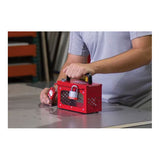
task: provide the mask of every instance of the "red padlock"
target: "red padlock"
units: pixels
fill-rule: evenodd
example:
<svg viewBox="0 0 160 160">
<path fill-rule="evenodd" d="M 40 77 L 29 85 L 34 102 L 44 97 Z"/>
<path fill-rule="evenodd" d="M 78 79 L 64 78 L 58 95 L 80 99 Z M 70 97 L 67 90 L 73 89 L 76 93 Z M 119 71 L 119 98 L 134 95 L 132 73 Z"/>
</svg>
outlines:
<svg viewBox="0 0 160 160">
<path fill-rule="evenodd" d="M 54 87 L 52 87 L 49 89 L 48 96 L 51 101 L 54 101 L 56 94 L 57 93 Z"/>
</svg>

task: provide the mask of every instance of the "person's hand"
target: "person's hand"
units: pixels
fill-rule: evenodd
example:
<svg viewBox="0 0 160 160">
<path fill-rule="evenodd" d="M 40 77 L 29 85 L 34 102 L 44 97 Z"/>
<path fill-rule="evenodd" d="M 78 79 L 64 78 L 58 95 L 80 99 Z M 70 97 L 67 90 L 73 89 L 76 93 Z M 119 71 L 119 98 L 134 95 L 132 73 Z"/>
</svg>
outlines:
<svg viewBox="0 0 160 160">
<path fill-rule="evenodd" d="M 63 72 L 68 76 L 71 78 L 75 78 L 78 79 L 82 77 L 84 75 L 88 73 L 93 74 L 91 75 L 95 74 L 95 73 L 91 65 L 89 64 L 77 63 L 73 63 L 63 69 Z"/>
<path fill-rule="evenodd" d="M 48 95 L 49 88 L 45 88 L 41 91 L 40 96 L 40 102 L 44 104 L 50 105 L 53 103 L 49 100 Z"/>
</svg>

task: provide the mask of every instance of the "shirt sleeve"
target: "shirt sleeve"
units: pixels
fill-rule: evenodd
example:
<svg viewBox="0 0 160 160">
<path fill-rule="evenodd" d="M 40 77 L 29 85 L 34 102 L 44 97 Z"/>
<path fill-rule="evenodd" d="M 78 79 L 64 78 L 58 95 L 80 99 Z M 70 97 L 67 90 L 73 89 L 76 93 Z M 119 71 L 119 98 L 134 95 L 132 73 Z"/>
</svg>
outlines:
<svg viewBox="0 0 160 160">
<path fill-rule="evenodd" d="M 88 49 L 86 45 L 83 41 L 82 36 L 81 38 L 80 32 L 70 32 L 69 48 L 69 53 L 71 54 L 83 56 L 88 56 L 89 54 L 89 53 Z"/>
<path fill-rule="evenodd" d="M 152 35 L 152 32 L 150 31 L 146 31 L 142 32 L 141 31 L 137 32 L 130 32 L 130 39 L 132 40 L 136 38 L 145 36 L 150 35 Z"/>
</svg>

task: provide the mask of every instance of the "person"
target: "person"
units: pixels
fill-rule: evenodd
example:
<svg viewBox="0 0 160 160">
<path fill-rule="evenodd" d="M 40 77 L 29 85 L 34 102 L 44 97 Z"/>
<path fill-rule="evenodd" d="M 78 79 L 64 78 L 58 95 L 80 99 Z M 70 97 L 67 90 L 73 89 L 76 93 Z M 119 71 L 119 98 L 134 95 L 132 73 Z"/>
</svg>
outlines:
<svg viewBox="0 0 160 160">
<path fill-rule="evenodd" d="M 62 68 L 57 80 L 61 80 L 62 78 L 66 78 L 66 75 L 72 78 L 78 79 L 87 73 L 93 74 L 93 82 L 102 84 L 102 102 L 114 104 L 119 104 L 129 106 L 140 106 L 144 103 L 151 100 L 151 68 L 152 46 L 152 32 L 140 32 L 134 32 L 70 32 L 69 51 L 68 56 L 66 62 Z M 47 95 L 49 88 L 46 88 L 41 91 L 40 98 L 41 103 L 49 104 L 50 102 Z M 91 63 L 87 63 L 87 58 L 90 54 Z M 142 101 L 142 103 L 138 103 Z"/>
</svg>

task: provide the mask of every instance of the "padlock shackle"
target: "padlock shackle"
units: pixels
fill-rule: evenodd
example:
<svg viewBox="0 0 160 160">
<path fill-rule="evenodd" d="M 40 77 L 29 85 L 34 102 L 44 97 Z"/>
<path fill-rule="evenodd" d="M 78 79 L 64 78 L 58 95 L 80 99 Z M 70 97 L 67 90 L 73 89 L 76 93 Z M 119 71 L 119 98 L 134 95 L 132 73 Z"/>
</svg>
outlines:
<svg viewBox="0 0 160 160">
<path fill-rule="evenodd" d="M 78 93 L 78 86 L 74 85 L 72 85 L 71 90 L 72 92 L 73 88 L 76 88 L 76 92 Z"/>
<path fill-rule="evenodd" d="M 88 77 L 88 84 L 90 84 L 91 86 L 92 82 L 92 75 L 89 73 L 88 73 L 84 75 Z M 67 81 L 70 82 L 70 77 L 67 76 Z"/>
</svg>

